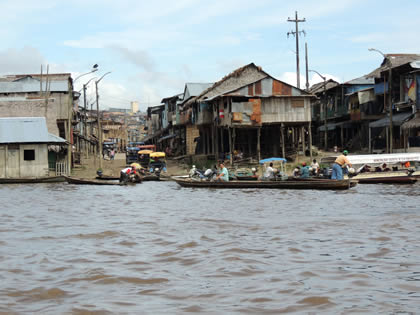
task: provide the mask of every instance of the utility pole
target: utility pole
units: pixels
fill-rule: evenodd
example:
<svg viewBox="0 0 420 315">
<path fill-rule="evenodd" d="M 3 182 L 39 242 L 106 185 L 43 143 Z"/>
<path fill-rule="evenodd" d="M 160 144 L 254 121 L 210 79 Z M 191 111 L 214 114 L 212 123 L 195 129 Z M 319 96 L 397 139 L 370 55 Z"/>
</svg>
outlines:
<svg viewBox="0 0 420 315">
<path fill-rule="evenodd" d="M 309 91 L 309 76 L 308 72 L 309 74 L 308 67 L 308 56 L 307 43 L 305 43 L 305 56 L 306 72 L 305 70 L 306 74 L 306 91 Z"/>
<path fill-rule="evenodd" d="M 102 169 L 102 153 L 101 132 L 100 114 L 99 109 L 99 102 L 98 85 L 98 81 L 95 82 L 96 94 L 96 99 L 97 119 L 97 129 L 98 135 L 97 142 L 98 140 L 97 152 L 99 156 L 99 168 Z"/>
<path fill-rule="evenodd" d="M 99 83 L 106 75 L 111 73 L 112 72 L 107 72 L 99 79 L 96 82 L 95 80 L 96 96 L 97 118 L 98 138 L 98 143 L 99 163 L 99 168 L 102 168 L 102 134 L 100 118 L 99 105 L 99 100 L 98 85 Z"/>
<path fill-rule="evenodd" d="M 390 55 L 386 55 L 379 50 L 374 48 L 370 48 L 367 50 L 371 51 L 375 51 L 381 54 L 386 62 L 387 60 L 388 72 L 388 93 L 389 103 L 388 101 L 389 109 L 389 139 L 390 137 L 389 145 L 389 149 L 388 153 L 393 153 L 393 119 L 392 92 L 392 63 Z M 384 90 L 384 104 L 385 102 L 385 88 Z M 385 77 L 384 79 L 384 84 L 385 82 Z"/>
<path fill-rule="evenodd" d="M 291 19 L 290 16 L 287 21 L 295 23 L 295 31 L 291 31 L 287 33 L 287 36 L 292 35 L 294 35 L 296 39 L 296 53 L 297 79 L 297 88 L 300 88 L 300 77 L 299 58 L 299 34 L 302 33 L 306 36 L 306 34 L 304 30 L 300 31 L 299 32 L 298 23 L 307 21 L 304 18 L 300 20 L 299 21 L 297 11 L 295 11 L 295 19 Z"/>
</svg>

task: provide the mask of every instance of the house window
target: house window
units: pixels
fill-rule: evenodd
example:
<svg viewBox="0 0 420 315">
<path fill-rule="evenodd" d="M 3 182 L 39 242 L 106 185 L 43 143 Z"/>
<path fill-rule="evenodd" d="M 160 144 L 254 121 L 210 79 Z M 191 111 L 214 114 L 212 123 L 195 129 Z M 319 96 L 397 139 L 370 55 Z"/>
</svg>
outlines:
<svg viewBox="0 0 420 315">
<path fill-rule="evenodd" d="M 24 150 L 24 160 L 27 161 L 31 161 L 35 160 L 35 150 Z"/>
<path fill-rule="evenodd" d="M 291 104 L 292 102 L 292 107 L 304 107 L 304 100 L 302 99 L 292 99 Z"/>
<path fill-rule="evenodd" d="M 59 136 L 62 138 L 66 139 L 65 127 L 65 123 L 63 121 L 59 121 L 58 120 L 57 125 L 59 132 Z"/>
</svg>

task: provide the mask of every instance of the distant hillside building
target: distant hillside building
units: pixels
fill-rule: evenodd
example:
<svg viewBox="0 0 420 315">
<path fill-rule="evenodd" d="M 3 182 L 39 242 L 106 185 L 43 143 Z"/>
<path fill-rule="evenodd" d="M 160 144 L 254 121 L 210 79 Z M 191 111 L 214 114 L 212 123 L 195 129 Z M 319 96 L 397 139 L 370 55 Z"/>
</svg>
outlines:
<svg viewBox="0 0 420 315">
<path fill-rule="evenodd" d="M 139 110 L 139 103 L 136 101 L 132 101 L 131 104 L 131 112 L 133 113 L 137 113 Z"/>
</svg>

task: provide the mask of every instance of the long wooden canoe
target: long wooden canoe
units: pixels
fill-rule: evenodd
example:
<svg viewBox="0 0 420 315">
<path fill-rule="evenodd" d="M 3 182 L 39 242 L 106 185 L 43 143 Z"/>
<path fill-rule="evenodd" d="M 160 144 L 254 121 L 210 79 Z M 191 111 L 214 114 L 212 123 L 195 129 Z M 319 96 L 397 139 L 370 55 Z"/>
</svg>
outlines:
<svg viewBox="0 0 420 315">
<path fill-rule="evenodd" d="M 410 176 L 407 172 L 397 171 L 391 171 L 389 172 L 370 172 L 360 173 L 354 176 L 350 177 L 351 179 L 355 179 L 361 184 L 413 184 L 419 179 L 414 176 Z"/>
<path fill-rule="evenodd" d="M 243 181 L 245 180 L 223 182 L 217 181 L 201 181 L 190 179 L 184 179 L 174 178 L 172 179 L 182 187 L 205 188 L 258 188 L 281 189 L 297 189 L 320 190 L 345 190 L 357 185 L 357 181 L 349 180 L 307 180 L 309 181 L 301 180 L 295 180 L 291 179 L 283 181 Z"/>
<path fill-rule="evenodd" d="M 105 181 L 101 180 L 90 179 L 78 178 L 74 177 L 64 176 L 66 181 L 70 184 L 74 184 L 91 185 L 109 185 L 120 186 L 122 185 L 118 182 Z"/>
<path fill-rule="evenodd" d="M 45 177 L 36 177 L 16 178 L 0 178 L 0 184 L 16 184 L 35 183 L 48 183 L 65 182 L 65 178 L 62 176 L 47 176 Z"/>
<path fill-rule="evenodd" d="M 98 176 L 96 177 L 95 178 L 95 179 L 100 180 L 119 180 L 119 177 L 111 176 Z"/>
</svg>

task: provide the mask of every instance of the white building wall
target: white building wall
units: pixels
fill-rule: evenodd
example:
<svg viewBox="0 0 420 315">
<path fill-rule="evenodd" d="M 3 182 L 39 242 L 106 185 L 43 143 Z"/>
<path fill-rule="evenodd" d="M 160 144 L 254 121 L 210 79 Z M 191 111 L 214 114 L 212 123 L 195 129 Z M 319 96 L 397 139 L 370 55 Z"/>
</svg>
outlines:
<svg viewBox="0 0 420 315">
<path fill-rule="evenodd" d="M 47 144 L 13 144 L 9 145 L 0 145 L 0 178 L 11 178 L 34 177 L 43 177 L 49 175 L 48 168 L 48 148 Z M 35 156 L 34 160 L 24 160 L 25 150 L 34 150 Z"/>
</svg>

